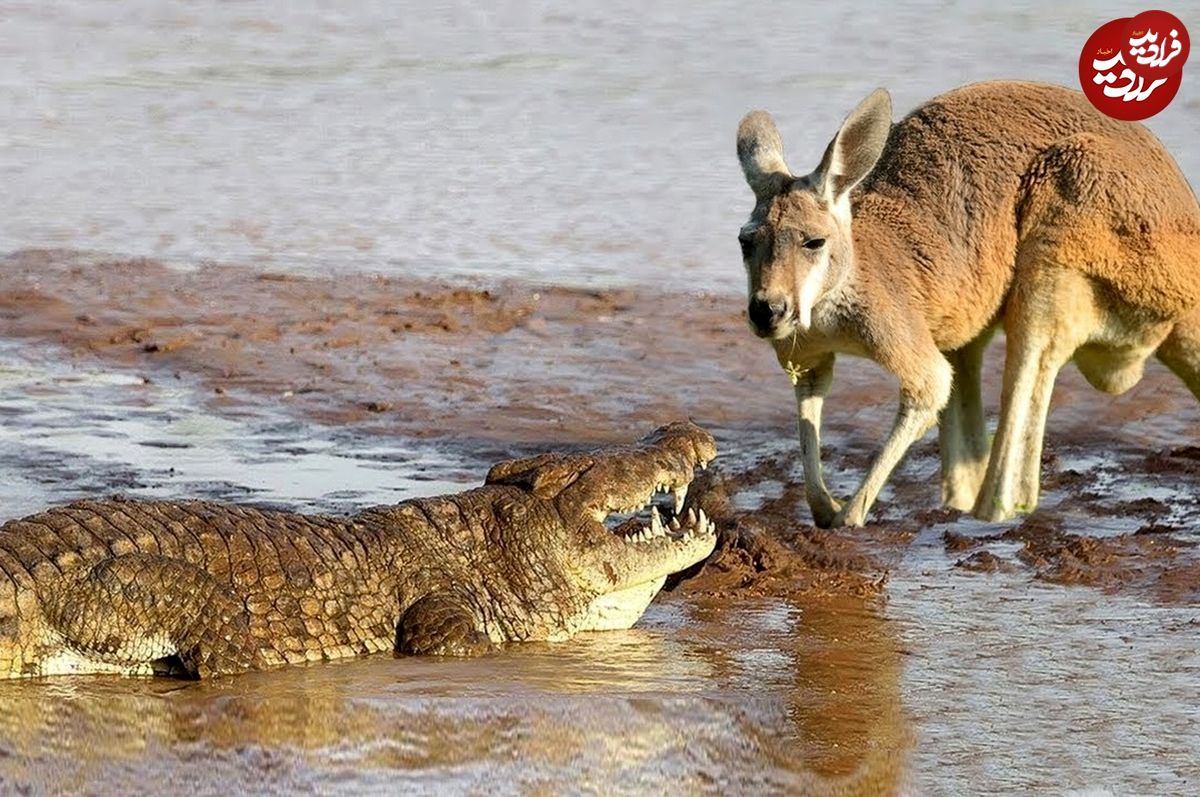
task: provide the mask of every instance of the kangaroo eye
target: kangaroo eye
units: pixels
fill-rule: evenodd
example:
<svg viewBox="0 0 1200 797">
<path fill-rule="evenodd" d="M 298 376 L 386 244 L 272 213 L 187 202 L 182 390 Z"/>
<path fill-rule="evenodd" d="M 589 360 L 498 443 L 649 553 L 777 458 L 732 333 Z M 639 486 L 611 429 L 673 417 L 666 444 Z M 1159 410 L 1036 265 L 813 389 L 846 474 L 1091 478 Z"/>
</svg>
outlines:
<svg viewBox="0 0 1200 797">
<path fill-rule="evenodd" d="M 817 250 L 823 247 L 825 243 L 825 239 L 821 238 L 812 238 L 805 241 L 803 245 L 806 249 L 813 250 Z"/>
</svg>

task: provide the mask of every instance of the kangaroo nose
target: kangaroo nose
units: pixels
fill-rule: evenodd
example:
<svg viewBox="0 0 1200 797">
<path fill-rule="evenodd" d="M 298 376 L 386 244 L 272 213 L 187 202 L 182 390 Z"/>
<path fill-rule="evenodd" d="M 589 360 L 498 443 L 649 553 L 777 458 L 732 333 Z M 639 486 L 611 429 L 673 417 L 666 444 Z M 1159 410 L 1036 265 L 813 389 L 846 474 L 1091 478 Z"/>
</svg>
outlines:
<svg viewBox="0 0 1200 797">
<path fill-rule="evenodd" d="M 786 300 L 771 302 L 760 296 L 753 296 L 750 301 L 748 309 L 749 318 L 756 331 L 761 334 L 767 334 L 771 333 L 788 312 L 788 305 Z"/>
</svg>

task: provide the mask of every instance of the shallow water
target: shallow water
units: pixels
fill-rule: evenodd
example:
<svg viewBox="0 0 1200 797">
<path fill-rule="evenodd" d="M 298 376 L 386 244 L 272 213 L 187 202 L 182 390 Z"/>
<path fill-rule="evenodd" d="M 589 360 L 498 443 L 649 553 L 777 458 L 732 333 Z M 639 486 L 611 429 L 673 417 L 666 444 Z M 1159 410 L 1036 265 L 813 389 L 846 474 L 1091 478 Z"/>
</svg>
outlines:
<svg viewBox="0 0 1200 797">
<path fill-rule="evenodd" d="M 568 646 L 531 646 L 486 659 L 454 662 L 379 657 L 178 688 L 160 683 L 70 679 L 26 684 L 0 684 L 3 769 L 10 785 L 26 783 L 47 791 L 137 791 L 149 783 L 187 784 L 201 794 L 264 790 L 309 793 L 625 793 L 804 789 L 810 784 L 871 779 L 887 788 L 901 779 L 908 729 L 898 702 L 898 655 L 894 642 L 875 633 L 845 634 L 846 613 L 800 613 L 750 602 L 737 635 L 691 606 L 658 605 L 637 630 L 582 637 Z M 846 689 L 855 692 L 853 722 L 827 726 L 822 713 L 841 707 Z M 867 665 L 844 672 L 831 664 L 868 657 Z M 861 756 L 875 771 L 855 772 Z"/>
<path fill-rule="evenodd" d="M 481 481 L 452 450 L 401 440 L 373 441 L 327 427 L 305 423 L 261 407 L 219 416 L 197 408 L 199 389 L 181 379 L 161 384 L 130 373 L 107 372 L 79 366 L 68 360 L 31 362 L 22 347 L 0 340 L 0 477 L 4 482 L 4 516 L 13 517 L 36 511 L 51 502 L 117 491 L 145 498 L 196 495 L 266 504 L 281 503 L 311 511 L 333 511 L 461 490 Z"/>
<path fill-rule="evenodd" d="M 1193 794 L 1200 783 L 1200 766 L 1195 751 L 1200 738 L 1200 711 L 1189 695 L 1200 677 L 1200 654 L 1195 643 L 1200 630 L 1200 608 L 1169 606 L 1123 596 L 1101 595 L 1090 589 L 1031 584 L 1025 575 L 992 574 L 987 577 L 938 569 L 936 561 L 943 558 L 940 534 L 930 535 L 924 552 L 919 545 L 890 579 L 888 617 L 897 620 L 907 651 L 900 689 L 921 737 L 911 761 L 921 783 L 935 794 L 1060 794 L 1087 789 L 1103 794 Z"/>
<path fill-rule="evenodd" d="M 343 5 L 312 0 L 194 6 L 141 0 L 7 3 L 0 15 L 0 103 L 7 111 L 0 137 L 0 180 L 6 186 L 0 252 L 36 245 L 162 257 L 189 265 L 210 259 L 320 272 L 363 268 L 417 276 L 505 276 L 565 283 L 645 283 L 680 277 L 697 287 L 739 290 L 742 278 L 735 235 L 751 204 L 733 153 L 734 127 L 749 108 L 766 106 L 777 116 L 796 171 L 813 167 L 840 120 L 872 87 L 888 86 L 898 114 L 957 84 L 1002 76 L 1077 85 L 1078 54 L 1087 36 L 1104 21 L 1138 11 L 1127 3 L 927 2 L 817 4 L 753 2 L 559 3 L 500 0 L 485 5 L 457 0 L 415 4 L 368 0 Z M 1170 108 L 1149 122 L 1195 185 L 1200 178 L 1200 87 L 1188 77 Z M 1187 21 L 1186 2 L 1170 6 Z"/>
</svg>

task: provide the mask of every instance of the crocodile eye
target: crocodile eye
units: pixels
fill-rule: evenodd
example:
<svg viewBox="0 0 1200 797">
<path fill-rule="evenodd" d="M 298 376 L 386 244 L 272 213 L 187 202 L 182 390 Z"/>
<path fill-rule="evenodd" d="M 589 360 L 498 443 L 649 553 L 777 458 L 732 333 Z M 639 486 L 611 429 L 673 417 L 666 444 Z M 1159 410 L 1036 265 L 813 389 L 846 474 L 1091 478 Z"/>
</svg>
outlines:
<svg viewBox="0 0 1200 797">
<path fill-rule="evenodd" d="M 803 242 L 804 248 L 811 250 L 818 250 L 823 247 L 825 243 L 825 239 L 821 238 L 811 238 Z"/>
</svg>

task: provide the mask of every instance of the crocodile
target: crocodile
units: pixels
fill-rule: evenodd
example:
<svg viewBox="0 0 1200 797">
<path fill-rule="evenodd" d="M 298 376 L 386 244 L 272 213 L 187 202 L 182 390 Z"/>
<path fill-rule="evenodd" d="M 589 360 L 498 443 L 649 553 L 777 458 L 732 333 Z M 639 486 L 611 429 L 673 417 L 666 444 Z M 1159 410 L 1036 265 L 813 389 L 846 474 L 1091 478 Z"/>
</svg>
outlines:
<svg viewBox="0 0 1200 797">
<path fill-rule="evenodd" d="M 82 500 L 0 525 L 0 678 L 100 673 L 208 678 L 285 665 L 391 651 L 399 654 L 461 656 L 481 654 L 509 643 L 565 640 L 580 632 L 627 628 L 638 620 L 667 578 L 707 558 L 716 544 L 715 527 L 702 511 L 683 510 L 688 484 L 717 455 L 713 437 L 689 421 L 662 426 L 636 443 L 585 453 L 548 453 L 494 464 L 482 485 L 457 494 L 408 500 L 343 516 L 307 514 L 208 501 Z"/>
</svg>

